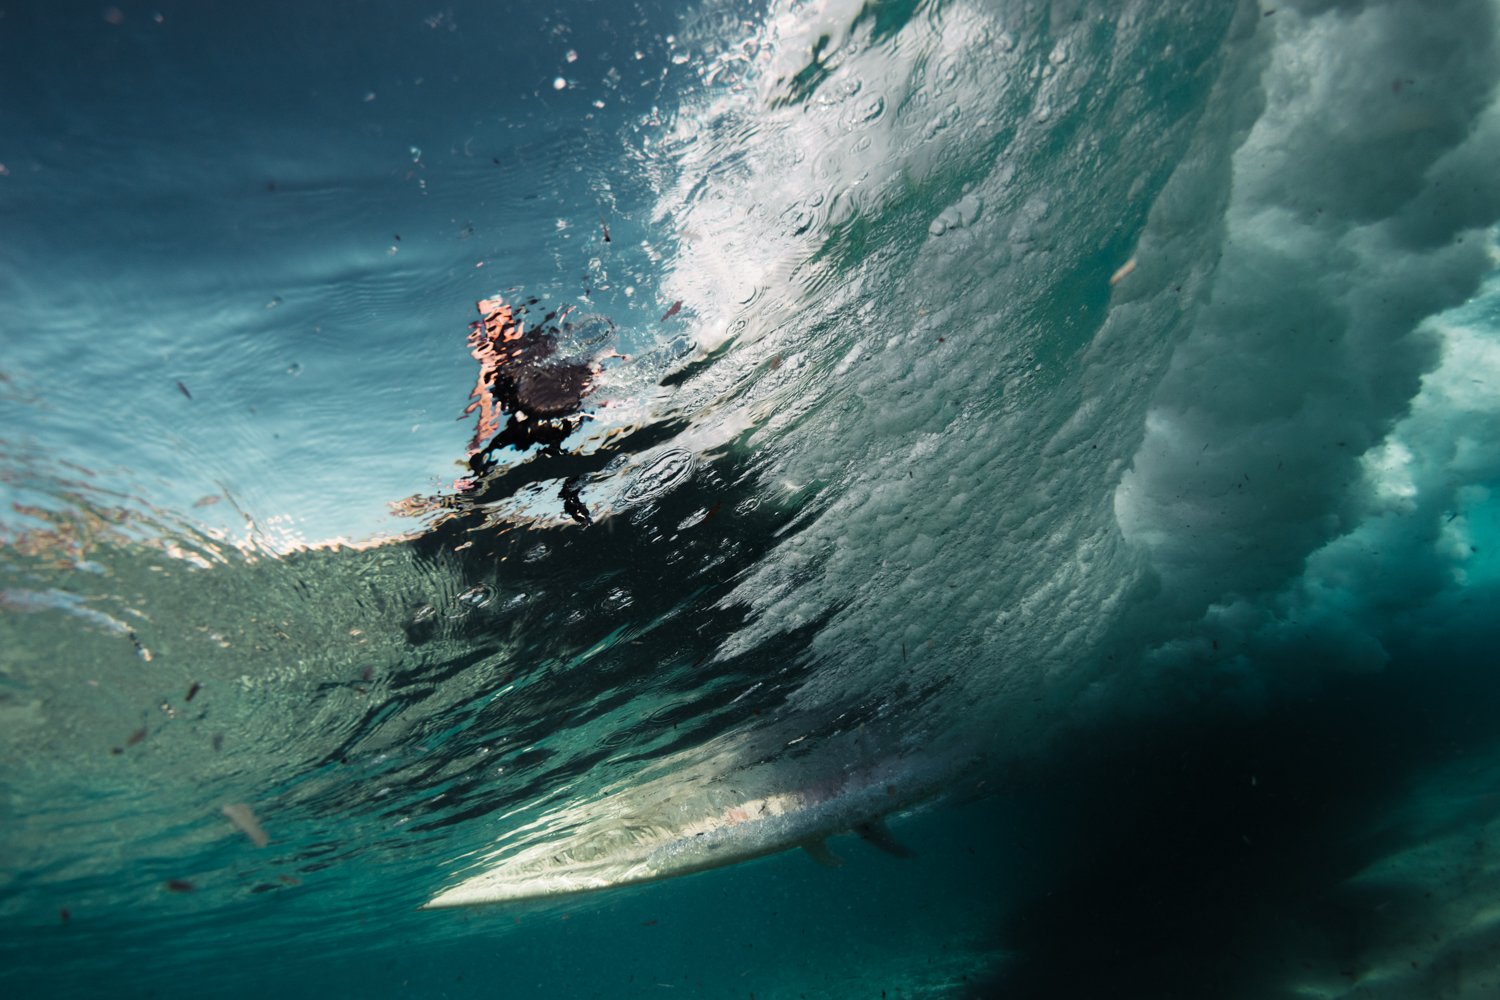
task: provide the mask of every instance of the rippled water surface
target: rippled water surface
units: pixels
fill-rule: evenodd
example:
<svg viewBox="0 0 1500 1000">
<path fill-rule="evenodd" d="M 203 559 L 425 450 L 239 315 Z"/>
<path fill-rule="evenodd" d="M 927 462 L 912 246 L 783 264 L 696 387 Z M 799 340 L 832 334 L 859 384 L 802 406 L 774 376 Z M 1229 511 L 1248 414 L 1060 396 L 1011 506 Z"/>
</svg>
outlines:
<svg viewBox="0 0 1500 1000">
<path fill-rule="evenodd" d="M 0 982 L 13 995 L 936 997 L 1050 996 L 1479 997 L 1499 988 L 1494 720 L 1500 409 L 1498 10 L 1492 0 L 1170 4 L 919 0 L 203 5 L 68 2 L 0 10 Z"/>
</svg>

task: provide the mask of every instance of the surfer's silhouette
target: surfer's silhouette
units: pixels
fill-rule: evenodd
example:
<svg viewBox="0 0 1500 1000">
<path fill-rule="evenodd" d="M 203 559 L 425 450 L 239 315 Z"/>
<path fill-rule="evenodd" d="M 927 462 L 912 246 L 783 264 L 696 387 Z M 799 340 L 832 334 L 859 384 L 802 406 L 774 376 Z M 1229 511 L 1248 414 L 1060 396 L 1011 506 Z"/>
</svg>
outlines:
<svg viewBox="0 0 1500 1000">
<path fill-rule="evenodd" d="M 523 452 L 537 446 L 543 455 L 562 455 L 561 444 L 586 420 L 582 404 L 594 387 L 600 368 L 596 361 L 558 357 L 559 330 L 555 322 L 566 316 L 567 310 L 548 313 L 539 324 L 529 327 L 524 322 L 525 306 L 537 303 L 535 298 L 515 308 L 497 296 L 476 303 L 482 318 L 471 325 L 469 340 L 471 353 L 480 364 L 480 371 L 466 415 L 479 411 L 479 421 L 468 452 L 468 465 L 475 477 L 482 477 L 495 467 L 494 454 L 507 447 Z M 574 482 L 565 483 L 560 494 L 567 514 L 580 524 L 592 523 Z"/>
<path fill-rule="evenodd" d="M 390 505 L 398 515 L 430 518 L 423 547 L 471 552 L 481 543 L 470 530 L 498 523 L 496 504 L 547 481 L 555 482 L 564 515 L 577 525 L 588 526 L 594 521 L 584 497 L 587 490 L 606 477 L 605 467 L 625 456 L 645 454 L 668 443 L 688 425 L 684 414 L 668 411 L 609 430 L 604 436 L 564 447 L 592 416 L 586 406 L 610 359 L 629 361 L 629 357 L 605 346 L 615 331 L 614 323 L 599 315 L 575 316 L 572 306 L 549 311 L 533 326 L 524 321 L 529 308 L 540 302 L 535 297 L 509 302 L 496 295 L 476 302 L 481 318 L 471 324 L 467 344 L 480 369 L 464 415 L 478 414 L 477 426 L 465 453 L 466 476 L 455 481 L 451 493 L 411 496 Z M 501 460 L 505 449 L 534 453 L 525 461 Z M 662 387 L 672 384 L 673 374 L 660 381 Z"/>
<path fill-rule="evenodd" d="M 471 325 L 469 344 L 471 353 L 480 364 L 480 371 L 466 415 L 478 410 L 481 416 L 469 450 L 469 466 L 477 475 L 489 470 L 493 453 L 507 446 L 522 451 L 540 445 L 545 452 L 560 453 L 560 443 L 582 423 L 582 401 L 592 391 L 599 368 L 586 360 L 556 358 L 559 332 L 553 322 L 566 313 L 548 313 L 539 324 L 528 328 L 524 322 L 524 307 L 515 308 L 496 296 L 476 303 L 482 318 Z M 498 425 L 501 415 L 508 417 L 503 428 Z"/>
</svg>

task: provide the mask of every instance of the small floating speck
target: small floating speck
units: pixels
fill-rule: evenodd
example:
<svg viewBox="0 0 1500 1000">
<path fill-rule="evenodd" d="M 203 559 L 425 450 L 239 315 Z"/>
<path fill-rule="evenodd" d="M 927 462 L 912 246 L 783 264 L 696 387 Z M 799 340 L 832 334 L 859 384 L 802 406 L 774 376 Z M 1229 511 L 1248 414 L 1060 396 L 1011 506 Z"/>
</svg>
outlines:
<svg viewBox="0 0 1500 1000">
<path fill-rule="evenodd" d="M 221 809 L 222 814 L 252 841 L 257 848 L 264 848 L 270 840 L 250 807 L 243 803 L 225 804 Z"/>
</svg>

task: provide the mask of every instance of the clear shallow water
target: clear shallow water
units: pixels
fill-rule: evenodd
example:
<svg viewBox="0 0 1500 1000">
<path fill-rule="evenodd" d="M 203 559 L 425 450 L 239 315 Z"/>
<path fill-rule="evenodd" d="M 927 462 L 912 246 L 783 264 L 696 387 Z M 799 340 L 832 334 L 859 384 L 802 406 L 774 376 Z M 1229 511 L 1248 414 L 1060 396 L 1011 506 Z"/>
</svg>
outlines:
<svg viewBox="0 0 1500 1000">
<path fill-rule="evenodd" d="M 1479 996 L 1490 986 L 1490 794 L 1496 453 L 1494 311 L 1495 11 L 1490 3 L 1339 6 L 839 4 L 405 9 L 399 4 L 303 10 L 6 9 L 3 50 L 3 471 L 4 976 L 21 993 L 441 995 L 966 996 L 1010 995 Z M 685 828 L 749 798 L 844 786 L 877 772 L 894 808 L 950 794 L 893 827 L 919 854 L 904 863 L 839 837 L 837 872 L 790 853 L 691 877 L 544 904 L 428 913 L 414 907 L 509 855 L 603 830 Z M 457 422 L 475 373 L 463 339 L 477 300 L 498 294 L 611 320 L 607 342 L 564 345 L 602 360 L 586 423 L 557 455 L 506 452 L 476 490 L 455 489 L 473 421 Z M 249 803 L 271 839 L 259 849 L 220 813 L 225 803 Z M 395 517 L 390 502 L 444 496 L 449 520 Z M 585 526 L 565 510 L 564 482 L 591 514 Z"/>
</svg>

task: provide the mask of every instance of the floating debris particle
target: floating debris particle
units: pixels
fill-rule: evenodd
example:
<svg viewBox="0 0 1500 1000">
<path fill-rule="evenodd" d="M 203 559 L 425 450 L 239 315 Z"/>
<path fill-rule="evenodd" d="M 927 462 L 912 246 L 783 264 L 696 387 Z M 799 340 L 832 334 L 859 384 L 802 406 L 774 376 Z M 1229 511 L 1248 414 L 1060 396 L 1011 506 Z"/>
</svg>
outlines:
<svg viewBox="0 0 1500 1000">
<path fill-rule="evenodd" d="M 169 879 L 164 884 L 164 888 L 168 891 L 176 893 L 185 893 L 194 891 L 196 887 L 192 882 L 184 879 Z"/>
<path fill-rule="evenodd" d="M 225 804 L 220 811 L 259 848 L 265 847 L 270 840 L 248 805 L 241 803 Z"/>
<path fill-rule="evenodd" d="M 196 681 L 191 683 L 191 684 L 185 695 L 185 701 L 191 702 L 196 695 L 201 689 L 201 685 Z"/>
<path fill-rule="evenodd" d="M 132 747 L 143 741 L 147 735 L 147 728 L 141 727 L 130 734 L 125 743 L 125 747 Z"/>
<path fill-rule="evenodd" d="M 1131 257 L 1110 276 L 1109 283 L 1111 288 L 1130 275 L 1137 268 L 1137 262 L 1135 257 Z"/>
<path fill-rule="evenodd" d="M 190 391 L 181 380 L 176 381 L 176 386 L 183 395 L 183 396 L 189 400 L 194 399 Z"/>
<path fill-rule="evenodd" d="M 133 646 L 138 657 L 147 662 L 151 662 L 153 658 L 153 654 L 140 640 L 133 630 L 126 633 Z"/>
<path fill-rule="evenodd" d="M 676 300 L 661 318 L 660 322 L 665 322 L 679 313 L 683 304 L 681 300 Z"/>
</svg>

